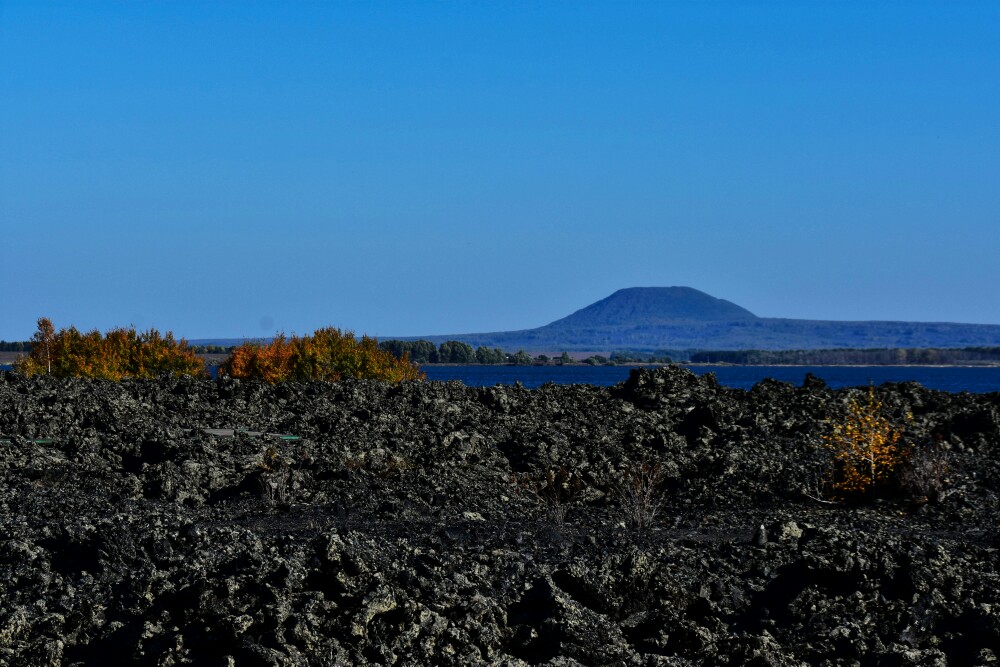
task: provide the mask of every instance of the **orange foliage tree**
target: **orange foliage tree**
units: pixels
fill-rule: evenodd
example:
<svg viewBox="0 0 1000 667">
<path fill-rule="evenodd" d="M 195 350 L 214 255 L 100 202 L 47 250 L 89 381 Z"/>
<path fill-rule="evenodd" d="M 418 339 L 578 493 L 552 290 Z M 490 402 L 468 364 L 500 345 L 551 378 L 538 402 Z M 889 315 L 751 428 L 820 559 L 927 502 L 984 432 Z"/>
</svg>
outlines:
<svg viewBox="0 0 1000 667">
<path fill-rule="evenodd" d="M 138 378 L 152 378 L 163 374 L 200 376 L 205 374 L 204 363 L 188 346 L 185 340 L 175 340 L 171 332 L 162 335 L 155 328 L 141 333 L 133 329 L 116 328 L 103 335 L 97 329 L 84 334 L 72 326 L 56 332 L 50 319 L 42 317 L 37 322 L 37 330 L 32 339 L 32 349 L 30 354 L 17 360 L 14 369 L 26 375 L 49 374 L 59 377 L 86 377 L 119 380 L 127 377 Z"/>
<path fill-rule="evenodd" d="M 234 349 L 220 368 L 220 373 L 237 378 L 260 380 L 271 383 L 286 381 L 337 381 L 343 378 L 372 379 L 396 383 L 407 380 L 421 380 L 426 377 L 405 355 L 400 359 L 379 347 L 377 339 L 365 336 L 358 341 L 352 332 L 331 327 L 315 330 L 312 336 L 286 338 L 283 334 L 276 335 L 270 343 L 246 342 Z"/>
<path fill-rule="evenodd" d="M 865 494 L 873 492 L 877 485 L 886 481 L 894 469 L 905 460 L 907 450 L 900 443 L 901 434 L 883 414 L 883 405 L 875 396 L 874 388 L 870 387 L 865 400 L 851 399 L 845 419 L 833 424 L 831 432 L 822 436 L 824 446 L 831 450 L 837 467 L 833 488 L 843 494 Z"/>
</svg>

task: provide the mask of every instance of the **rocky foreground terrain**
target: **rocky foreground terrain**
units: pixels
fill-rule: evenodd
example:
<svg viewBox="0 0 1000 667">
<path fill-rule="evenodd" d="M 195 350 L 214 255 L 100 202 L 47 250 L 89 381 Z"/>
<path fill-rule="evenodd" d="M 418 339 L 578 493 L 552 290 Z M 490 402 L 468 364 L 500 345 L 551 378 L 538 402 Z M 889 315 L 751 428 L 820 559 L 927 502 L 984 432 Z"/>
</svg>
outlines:
<svg viewBox="0 0 1000 667">
<path fill-rule="evenodd" d="M 0 665 L 802 665 L 995 665 L 1000 654 L 1000 395 L 946 394 L 909 383 L 875 388 L 918 452 L 944 452 L 949 469 L 914 470 L 909 488 L 891 488 L 874 504 L 834 504 L 822 493 L 829 456 L 818 444 L 855 390 L 830 390 L 812 378 L 802 388 L 767 380 L 749 391 L 725 388 L 679 368 L 635 372 L 617 387 L 568 386 L 468 388 L 456 383 L 262 385 L 231 380 L 170 379 L 116 383 L 0 375 Z M 633 492 L 653 475 L 661 478 L 651 498 Z"/>
</svg>

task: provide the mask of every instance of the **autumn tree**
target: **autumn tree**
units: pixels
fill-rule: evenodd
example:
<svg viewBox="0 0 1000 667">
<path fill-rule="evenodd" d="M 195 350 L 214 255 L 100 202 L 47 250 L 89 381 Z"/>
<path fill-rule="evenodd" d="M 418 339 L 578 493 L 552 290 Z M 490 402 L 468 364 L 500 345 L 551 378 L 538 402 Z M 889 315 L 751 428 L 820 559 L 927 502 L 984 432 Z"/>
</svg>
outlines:
<svg viewBox="0 0 1000 667">
<path fill-rule="evenodd" d="M 391 339 L 381 341 L 379 345 L 380 348 L 392 354 L 398 358 L 402 358 L 404 354 L 410 353 L 410 359 L 414 358 L 411 352 L 411 345 L 409 341 Z"/>
<path fill-rule="evenodd" d="M 37 330 L 32 339 L 32 349 L 39 348 L 39 353 L 36 360 L 40 363 L 44 363 L 48 375 L 52 373 L 51 360 L 52 356 L 51 349 L 55 335 L 55 329 L 50 319 L 42 317 L 37 320 Z"/>
<path fill-rule="evenodd" d="M 399 359 L 390 351 L 381 347 L 375 338 L 364 336 L 359 340 L 349 331 L 330 327 L 316 330 L 312 336 L 286 338 L 282 333 L 267 342 L 246 342 L 232 349 L 229 356 L 220 367 L 220 374 L 243 379 L 261 380 L 270 383 L 289 381 L 337 381 L 343 378 L 372 379 L 393 382 L 424 379 L 424 375 L 409 359 L 407 351 Z"/>
<path fill-rule="evenodd" d="M 877 399 L 873 387 L 869 387 L 867 395 L 863 400 L 852 398 L 848 406 L 847 413 L 843 419 L 832 423 L 831 432 L 822 436 L 823 445 L 832 451 L 834 460 L 837 467 L 833 487 L 837 492 L 847 495 L 873 493 L 877 485 L 886 481 L 894 469 L 905 460 L 906 450 L 900 443 L 901 434 L 883 413 L 883 403 Z"/>
<path fill-rule="evenodd" d="M 43 317 L 38 320 L 30 354 L 17 360 L 14 365 L 15 370 L 27 375 L 48 374 L 58 377 L 83 377 L 119 380 L 125 378 L 153 378 L 162 374 L 181 375 L 204 375 L 204 364 L 183 339 L 175 340 L 172 333 L 161 334 L 155 328 L 141 333 L 132 328 L 116 328 L 102 335 L 97 329 L 84 334 L 73 326 L 56 331 L 51 321 Z"/>
</svg>

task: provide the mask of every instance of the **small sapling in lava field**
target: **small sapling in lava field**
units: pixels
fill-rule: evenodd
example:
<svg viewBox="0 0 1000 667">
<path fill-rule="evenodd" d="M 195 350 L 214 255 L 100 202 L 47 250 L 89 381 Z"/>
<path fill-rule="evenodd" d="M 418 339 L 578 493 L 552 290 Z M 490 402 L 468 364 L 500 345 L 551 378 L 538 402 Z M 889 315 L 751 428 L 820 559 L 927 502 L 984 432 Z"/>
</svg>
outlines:
<svg viewBox="0 0 1000 667">
<path fill-rule="evenodd" d="M 882 402 L 877 398 L 873 387 L 869 387 L 865 399 L 851 398 L 846 415 L 841 420 L 833 421 L 831 431 L 822 436 L 823 445 L 832 451 L 835 467 L 833 483 L 833 490 L 843 496 L 861 496 L 874 494 L 877 487 L 887 481 L 894 470 L 907 459 L 908 450 L 901 442 L 901 433 L 885 415 Z"/>
<path fill-rule="evenodd" d="M 651 527 L 658 513 L 662 503 L 662 486 L 666 475 L 663 464 L 657 462 L 642 461 L 634 464 L 625 470 L 617 488 L 623 511 L 631 524 L 638 528 L 643 529 Z"/>
<path fill-rule="evenodd" d="M 527 474 L 515 475 L 513 480 L 518 489 L 532 495 L 538 505 L 546 508 L 550 516 L 555 522 L 560 524 L 565 521 L 568 505 L 576 499 L 584 488 L 585 484 L 579 474 L 564 466 L 557 469 L 546 470 L 541 476 Z"/>
</svg>

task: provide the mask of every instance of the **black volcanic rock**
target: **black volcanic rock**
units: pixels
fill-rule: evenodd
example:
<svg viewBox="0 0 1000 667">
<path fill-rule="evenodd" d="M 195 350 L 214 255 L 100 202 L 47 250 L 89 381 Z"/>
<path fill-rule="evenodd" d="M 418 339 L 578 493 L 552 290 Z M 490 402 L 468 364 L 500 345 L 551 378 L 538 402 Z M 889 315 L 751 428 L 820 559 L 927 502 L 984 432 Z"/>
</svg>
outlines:
<svg viewBox="0 0 1000 667">
<path fill-rule="evenodd" d="M 873 504 L 849 508 L 811 499 L 826 462 L 818 437 L 856 391 L 764 381 L 744 392 L 676 368 L 637 372 L 617 387 L 568 386 L 468 388 L 456 383 L 383 384 L 355 382 L 270 386 L 231 380 L 82 381 L 0 375 L 0 665 L 605 665 L 992 664 L 1000 641 L 1000 472 L 1000 395 L 946 394 L 909 383 L 876 387 L 879 399 L 901 419 L 908 444 L 943 448 L 950 462 L 946 492 L 927 503 L 893 491 Z M 659 511 L 647 525 L 636 526 L 624 488 L 644 462 L 662 467 Z"/>
</svg>

